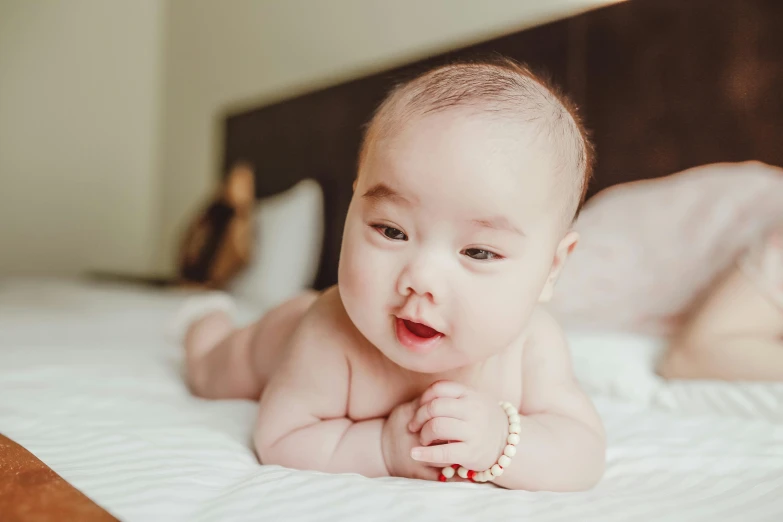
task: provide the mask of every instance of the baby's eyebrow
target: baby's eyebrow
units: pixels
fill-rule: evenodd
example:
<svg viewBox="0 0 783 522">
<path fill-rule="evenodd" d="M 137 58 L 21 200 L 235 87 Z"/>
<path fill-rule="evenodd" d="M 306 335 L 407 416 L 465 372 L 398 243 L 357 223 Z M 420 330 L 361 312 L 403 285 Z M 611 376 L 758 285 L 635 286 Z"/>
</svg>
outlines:
<svg viewBox="0 0 783 522">
<path fill-rule="evenodd" d="M 383 183 L 378 183 L 365 192 L 362 197 L 374 202 L 379 202 L 389 200 L 393 202 L 407 205 L 411 205 L 411 202 L 394 189 Z"/>
<path fill-rule="evenodd" d="M 512 232 L 524 237 L 526 234 L 509 220 L 504 216 L 495 216 L 488 219 L 476 219 L 472 220 L 473 224 L 481 227 Z"/>
</svg>

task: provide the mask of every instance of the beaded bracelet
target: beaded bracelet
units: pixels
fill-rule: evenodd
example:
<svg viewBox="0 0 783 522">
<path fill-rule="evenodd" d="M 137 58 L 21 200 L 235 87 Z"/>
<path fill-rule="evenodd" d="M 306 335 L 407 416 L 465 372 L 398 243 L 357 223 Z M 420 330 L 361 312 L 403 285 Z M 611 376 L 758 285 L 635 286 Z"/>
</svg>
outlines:
<svg viewBox="0 0 783 522">
<path fill-rule="evenodd" d="M 439 477 L 439 481 L 444 482 L 452 478 L 455 474 L 464 479 L 468 479 L 474 482 L 484 482 L 491 481 L 502 474 L 505 468 L 509 466 L 512 458 L 516 453 L 516 445 L 520 442 L 521 420 L 517 410 L 511 403 L 501 401 L 499 404 L 504 410 L 508 418 L 508 431 L 507 444 L 497 462 L 486 470 L 477 472 L 466 468 L 457 464 L 443 468 Z"/>
</svg>

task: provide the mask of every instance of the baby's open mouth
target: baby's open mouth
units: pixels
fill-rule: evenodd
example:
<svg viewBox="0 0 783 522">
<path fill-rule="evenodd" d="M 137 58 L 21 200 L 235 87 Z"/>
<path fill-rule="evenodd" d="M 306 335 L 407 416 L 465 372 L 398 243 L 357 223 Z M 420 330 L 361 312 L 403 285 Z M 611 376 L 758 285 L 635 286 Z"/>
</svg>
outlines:
<svg viewBox="0 0 783 522">
<path fill-rule="evenodd" d="M 432 351 L 440 344 L 440 340 L 444 337 L 444 334 L 424 324 L 405 319 L 395 318 L 395 327 L 397 340 L 409 350 L 418 353 L 426 353 Z"/>
<path fill-rule="evenodd" d="M 423 324 L 407 320 L 403 320 L 404 325 L 410 332 L 419 337 L 427 339 L 434 337 L 437 335 L 442 335 L 441 333 L 434 329 L 430 327 Z"/>
</svg>

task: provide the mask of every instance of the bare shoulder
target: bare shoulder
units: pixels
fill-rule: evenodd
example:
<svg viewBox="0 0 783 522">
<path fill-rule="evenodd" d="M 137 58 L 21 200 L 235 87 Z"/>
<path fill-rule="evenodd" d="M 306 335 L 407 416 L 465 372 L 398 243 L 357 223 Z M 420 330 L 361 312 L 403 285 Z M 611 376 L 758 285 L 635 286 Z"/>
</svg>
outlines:
<svg viewBox="0 0 783 522">
<path fill-rule="evenodd" d="M 545 309 L 540 308 L 531 319 L 528 341 L 525 346 L 522 360 L 523 388 L 523 400 L 521 412 L 525 414 L 552 413 L 580 420 L 600 434 L 603 430 L 600 420 L 588 396 L 581 388 L 574 374 L 570 351 L 565 334 L 556 320 Z"/>
<path fill-rule="evenodd" d="M 345 356 L 353 349 L 358 340 L 357 332 L 345 310 L 336 287 L 332 287 L 324 291 L 312 305 L 303 317 L 294 334 L 292 341 L 292 351 L 316 351 L 320 354 L 332 356 L 340 355 Z"/>
<path fill-rule="evenodd" d="M 539 307 L 531 318 L 523 354 L 523 368 L 525 373 L 537 371 L 537 367 L 544 365 L 548 367 L 558 366 L 549 370 L 560 369 L 563 373 L 571 374 L 571 363 L 569 349 L 565 335 L 559 324 L 545 308 Z"/>
<path fill-rule="evenodd" d="M 315 417 L 326 418 L 344 416 L 348 399 L 350 373 L 348 359 L 351 341 L 351 333 L 336 289 L 332 288 L 320 295 L 303 316 L 292 336 L 283 360 L 263 392 L 260 405 L 262 412 L 280 407 L 293 408 L 304 408 Z"/>
<path fill-rule="evenodd" d="M 571 366 L 570 354 L 565 337 L 559 325 L 549 312 L 540 306 L 531 318 L 522 358 L 523 408 L 527 413 L 541 412 L 548 409 L 555 394 L 574 388 L 575 380 Z"/>
</svg>

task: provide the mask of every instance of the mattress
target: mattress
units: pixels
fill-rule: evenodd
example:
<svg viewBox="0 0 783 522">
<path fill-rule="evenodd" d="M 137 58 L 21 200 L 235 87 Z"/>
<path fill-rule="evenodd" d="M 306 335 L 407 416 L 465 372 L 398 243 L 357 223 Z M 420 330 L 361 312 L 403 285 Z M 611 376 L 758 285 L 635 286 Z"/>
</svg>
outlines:
<svg viewBox="0 0 783 522">
<path fill-rule="evenodd" d="M 13 280 L 0 283 L 0 432 L 22 444 L 60 475 L 120 519 L 128 521 L 297 520 L 449 520 L 618 521 L 640 520 L 783 521 L 783 384 L 729 384 L 713 382 L 661 382 L 651 370 L 661 344 L 655 339 L 604 333 L 569 332 L 577 375 L 591 394 L 608 430 L 607 470 L 601 483 L 588 493 L 508 492 L 491 485 L 441 483 L 302 472 L 257 463 L 250 442 L 256 407 L 252 401 L 207 401 L 190 396 L 181 378 L 182 351 L 164 337 L 165 322 L 184 298 L 184 294 L 57 280 Z M 261 311 L 243 306 L 245 321 Z"/>
</svg>

